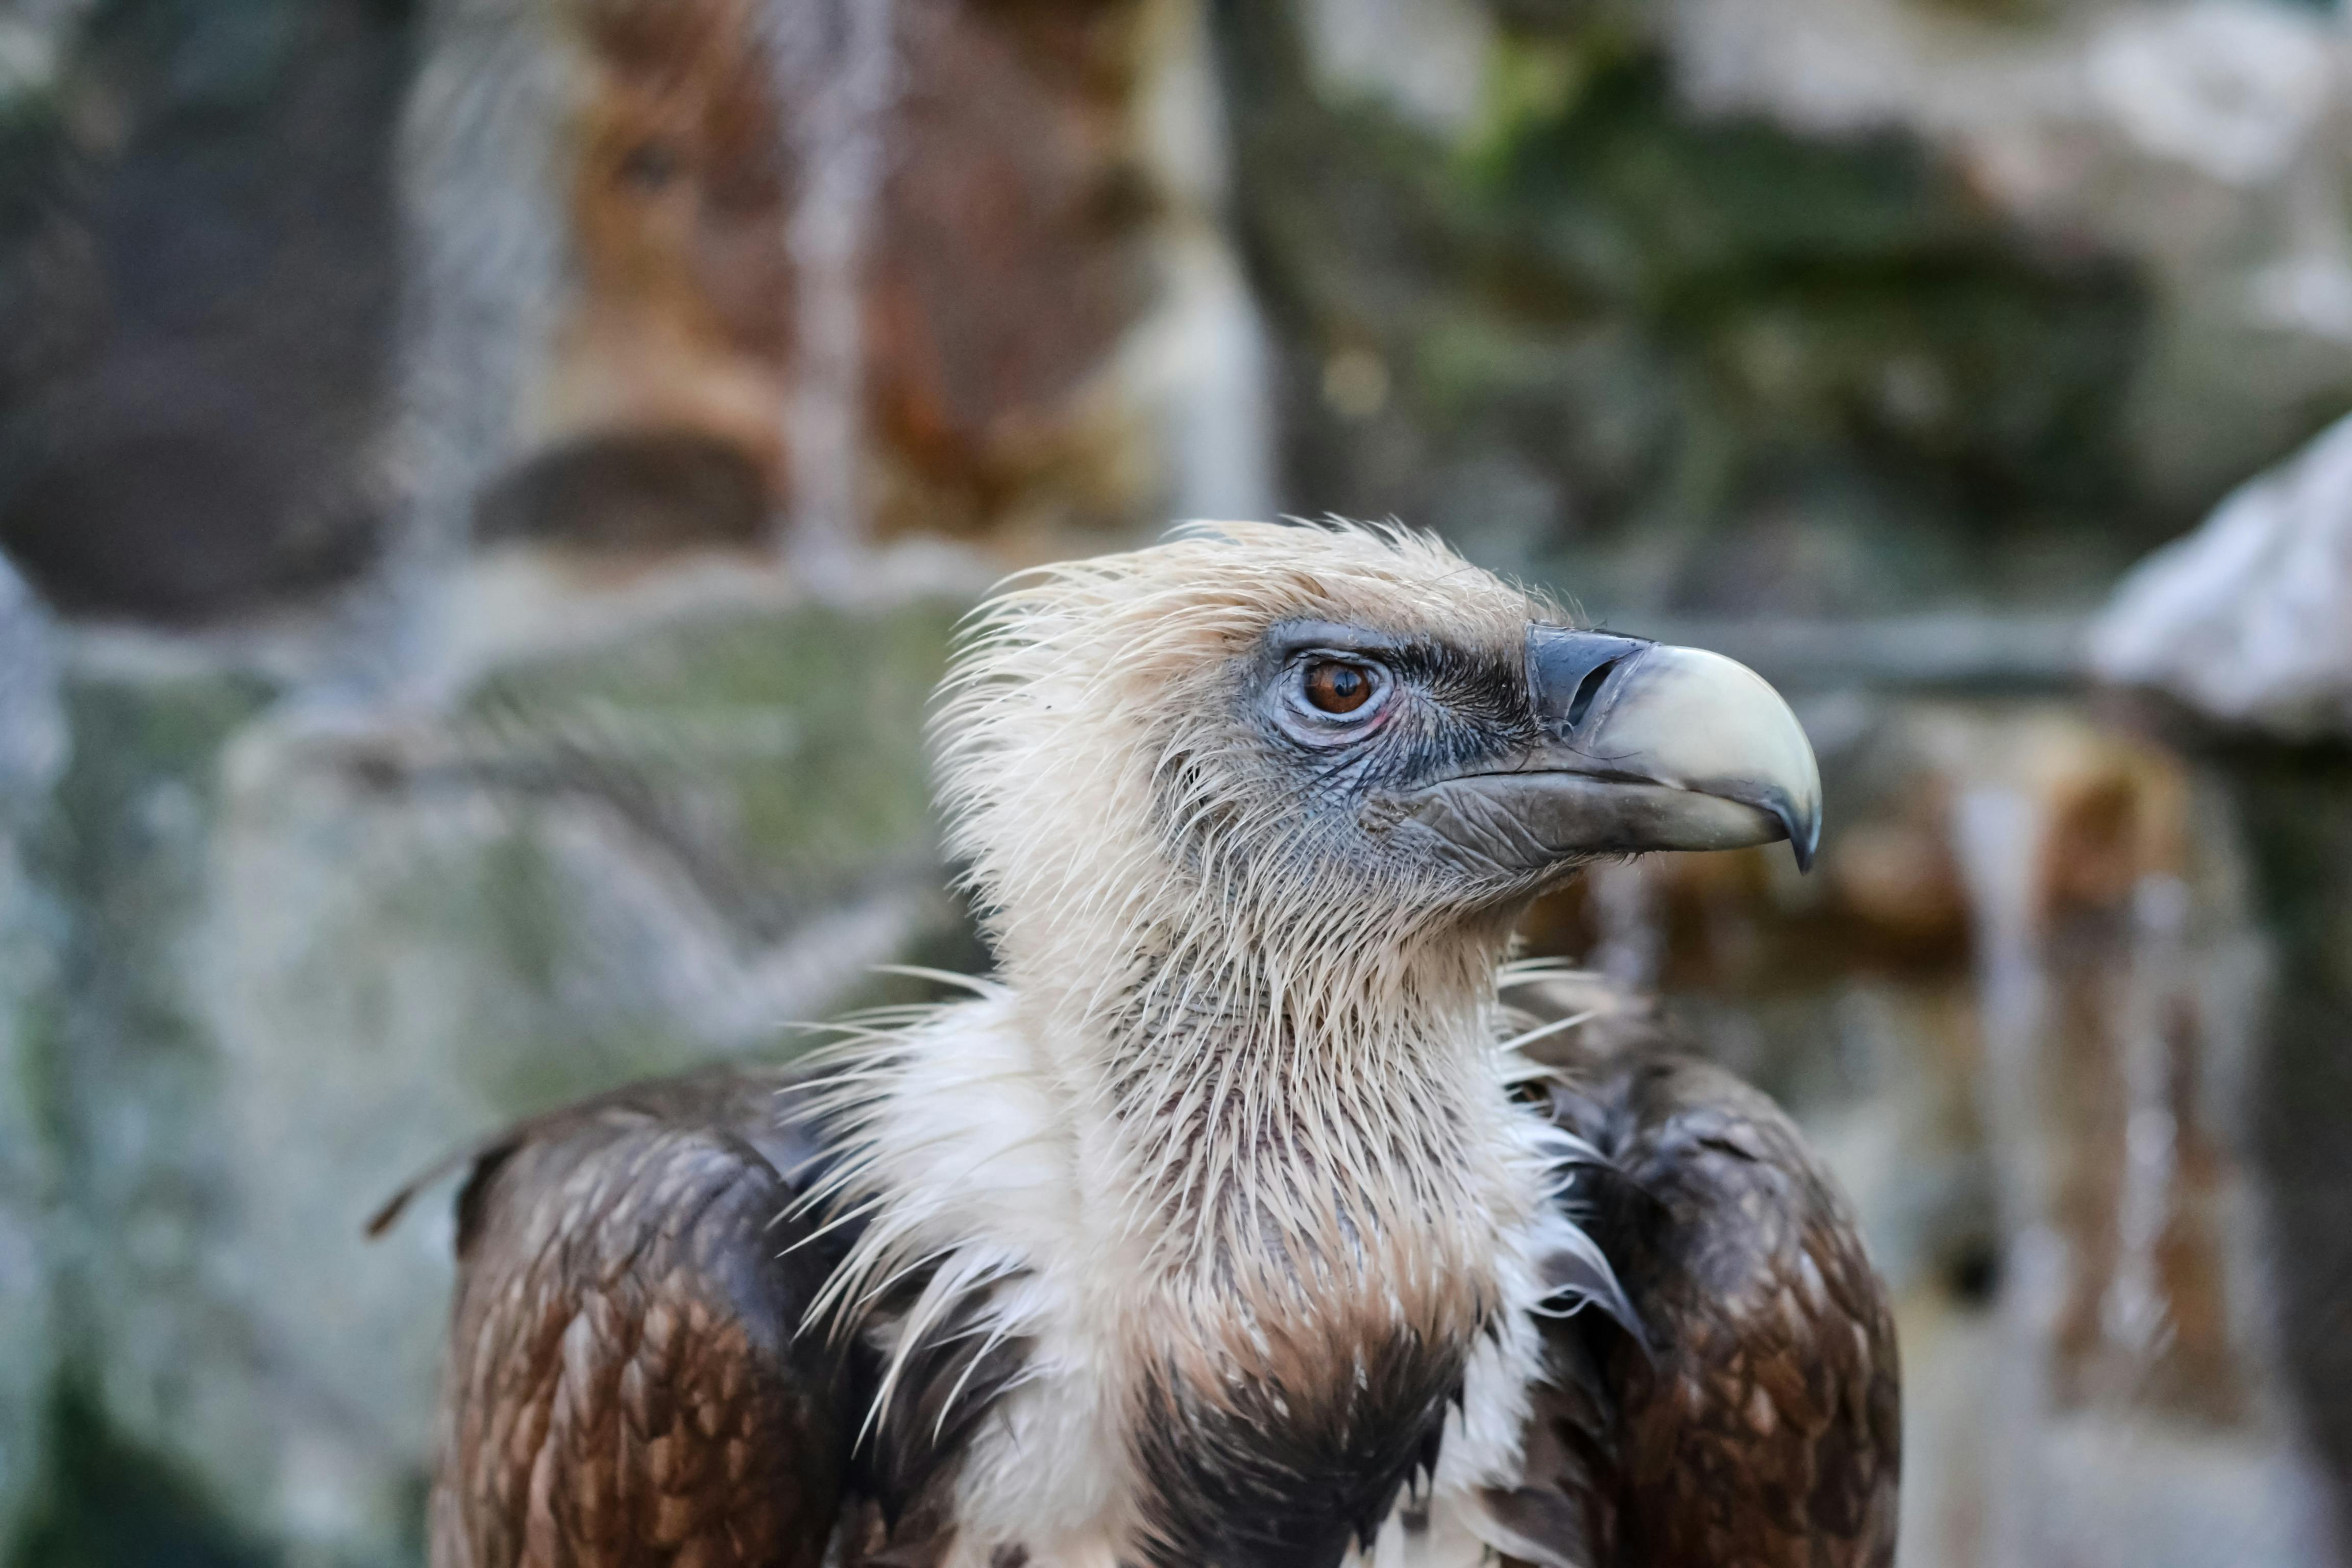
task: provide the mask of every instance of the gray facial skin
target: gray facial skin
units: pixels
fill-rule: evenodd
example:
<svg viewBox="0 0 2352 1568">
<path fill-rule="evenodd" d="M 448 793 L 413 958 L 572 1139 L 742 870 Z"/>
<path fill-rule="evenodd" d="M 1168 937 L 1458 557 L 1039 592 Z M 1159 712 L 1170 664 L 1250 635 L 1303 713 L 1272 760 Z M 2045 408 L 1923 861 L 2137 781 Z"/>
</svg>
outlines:
<svg viewBox="0 0 2352 1568">
<path fill-rule="evenodd" d="M 1801 869 L 1809 868 L 1819 840 L 1821 782 L 1811 745 L 1787 703 L 1756 673 L 1719 654 L 1538 625 L 1527 634 L 1528 686 L 1536 713 L 1537 738 L 1502 759 L 1487 759 L 1412 792 L 1403 814 L 1473 866 L 1506 874 L 1527 873 L 1597 856 L 1664 849 L 1717 849 L 1789 839 Z"/>
</svg>

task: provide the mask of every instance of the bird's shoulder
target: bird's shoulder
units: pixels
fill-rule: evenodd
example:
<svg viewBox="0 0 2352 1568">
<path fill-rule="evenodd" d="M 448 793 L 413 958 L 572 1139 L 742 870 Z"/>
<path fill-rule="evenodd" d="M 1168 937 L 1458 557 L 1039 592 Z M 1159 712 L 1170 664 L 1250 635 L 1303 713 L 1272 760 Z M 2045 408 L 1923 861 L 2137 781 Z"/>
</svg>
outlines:
<svg viewBox="0 0 2352 1568">
<path fill-rule="evenodd" d="M 907 1189 L 1012 1209 L 984 1181 L 943 1182 L 932 1165 L 967 1163 L 976 1144 L 1022 1137 L 992 1079 L 984 1035 L 942 1012 L 943 1040 L 893 1042 L 786 1068 L 728 1068 L 633 1086 L 514 1124 L 445 1163 L 466 1170 L 456 1202 L 458 1270 L 431 1528 L 439 1568 L 637 1563 L 649 1544 L 708 1563 L 816 1563 L 838 1529 L 845 1561 L 921 1564 L 947 1548 L 956 1458 L 1027 1353 L 1025 1342 L 990 1317 L 1005 1268 L 942 1297 L 954 1268 L 925 1238 L 971 1215 L 943 1213 L 911 1232 L 912 1251 L 869 1245 L 903 1230 Z M 924 1162 L 921 1171 L 874 1164 L 878 1154 Z M 386 1205 L 374 1226 L 391 1224 L 414 1187 Z"/>
<path fill-rule="evenodd" d="M 796 1331 L 829 1266 L 823 1240 L 793 1207 L 797 1185 L 824 1154 L 821 1143 L 778 1104 L 794 1087 L 783 1075 L 729 1072 L 636 1087 L 520 1124 L 475 1148 L 457 1201 L 458 1282 L 443 1405 L 442 1454 L 432 1509 L 433 1554 L 437 1564 L 622 1563 L 652 1544 L 685 1562 L 812 1565 L 819 1561 L 846 1481 L 849 1367 L 833 1345 Z"/>
<path fill-rule="evenodd" d="M 1535 1110 L 1591 1151 L 1575 1168 L 1566 1202 L 1609 1261 L 1633 1320 L 1631 1329 L 1588 1310 L 1548 1329 L 1549 1375 L 1529 1426 L 1528 1485 L 1496 1502 L 1537 1562 L 1638 1563 L 1666 1568 L 1727 1562 L 1869 1568 L 1892 1561 L 1900 1452 L 1898 1371 L 1891 1309 L 1852 1209 L 1827 1167 L 1779 1105 L 1727 1071 L 1686 1054 L 1651 1012 L 1588 984 L 1554 995 L 1546 1011 L 1589 1019 L 1528 1049 L 1537 1069 L 1522 1089 Z"/>
</svg>

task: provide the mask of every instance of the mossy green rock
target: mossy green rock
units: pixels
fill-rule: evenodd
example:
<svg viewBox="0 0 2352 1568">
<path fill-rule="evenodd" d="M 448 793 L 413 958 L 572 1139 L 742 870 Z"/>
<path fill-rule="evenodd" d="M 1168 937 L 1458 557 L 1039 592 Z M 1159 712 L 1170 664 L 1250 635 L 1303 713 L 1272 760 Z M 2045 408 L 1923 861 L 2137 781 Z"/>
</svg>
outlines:
<svg viewBox="0 0 2352 1568">
<path fill-rule="evenodd" d="M 64 756 L 65 728 L 58 701 L 50 627 L 12 572 L 0 562 L 0 1547 L 34 1500 L 41 1465 L 43 1396 L 56 1372 L 57 1322 L 47 1282 L 52 1252 L 46 1220 L 58 1194 L 58 1169 L 41 1100 L 42 1067 L 52 1026 L 58 960 L 58 909 L 27 868 L 26 837 L 39 825 Z"/>
<path fill-rule="evenodd" d="M 1399 516 L 1454 536 L 1486 560 L 1561 580 L 1598 608 L 1850 615 L 1996 590 L 2084 596 L 2137 549 L 2179 523 L 2142 501 L 2124 448 L 2126 392 L 2146 332 L 2147 289 L 2126 259 L 2034 239 L 1995 214 L 1926 147 L 1897 133 L 1812 139 L 1759 119 L 1701 119 L 1680 100 L 1662 45 L 1606 5 L 1500 6 L 1484 126 L 1454 144 L 1405 122 L 1377 99 L 1336 94 L 1317 80 L 1297 5 L 1224 8 L 1242 221 L 1279 343 L 1288 414 L 1286 498 L 1305 510 Z"/>
<path fill-rule="evenodd" d="M 923 763 L 922 723 L 956 611 L 928 604 L 867 616 L 814 608 L 688 618 L 493 671 L 444 718 L 321 721 L 257 680 L 217 674 L 82 670 L 66 687 L 75 753 L 31 857 L 40 886 L 71 915 L 30 1057 L 42 1145 L 56 1172 L 43 1244 L 60 1363 L 31 1414 L 49 1437 L 45 1496 L 17 1530 L 25 1565 L 85 1558 L 127 1514 L 170 1504 L 211 1510 L 184 1527 L 240 1553 L 348 1563 L 412 1561 L 450 1270 L 443 1191 L 380 1243 L 361 1235 L 371 1210 L 439 1154 L 515 1117 L 626 1079 L 744 1054 L 788 1055 L 803 1042 L 788 1026 L 856 1001 L 873 963 L 908 956 L 968 962 L 970 939 L 942 890 Z"/>
</svg>

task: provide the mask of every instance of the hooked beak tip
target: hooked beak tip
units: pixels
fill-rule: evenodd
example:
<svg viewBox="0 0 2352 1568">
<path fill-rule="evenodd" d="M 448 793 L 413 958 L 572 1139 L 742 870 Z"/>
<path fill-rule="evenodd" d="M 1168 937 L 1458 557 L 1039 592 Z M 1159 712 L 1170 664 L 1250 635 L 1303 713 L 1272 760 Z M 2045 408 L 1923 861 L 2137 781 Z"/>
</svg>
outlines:
<svg viewBox="0 0 2352 1568">
<path fill-rule="evenodd" d="M 1801 810 L 1792 803 L 1784 801 L 1776 805 L 1772 813 L 1781 823 L 1800 873 L 1810 873 L 1817 858 L 1822 827 L 1822 818 L 1819 810 Z"/>
</svg>

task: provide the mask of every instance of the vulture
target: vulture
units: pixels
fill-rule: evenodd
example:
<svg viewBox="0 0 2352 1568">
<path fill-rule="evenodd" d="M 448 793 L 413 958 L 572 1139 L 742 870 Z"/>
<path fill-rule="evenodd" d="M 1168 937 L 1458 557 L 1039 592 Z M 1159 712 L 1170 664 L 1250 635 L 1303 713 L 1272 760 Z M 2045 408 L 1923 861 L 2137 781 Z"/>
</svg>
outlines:
<svg viewBox="0 0 2352 1568">
<path fill-rule="evenodd" d="M 968 624 L 933 718 L 946 829 L 997 965 L 938 1005 L 862 1016 L 807 1058 L 629 1088 L 517 1126 L 472 1149 L 457 1213 L 459 1267 L 427 1530 L 436 1568 L 1470 1568 L 1864 1567 L 1893 1561 L 1899 1437 L 1896 1358 L 1886 1298 L 1832 1177 L 1769 1100 L 1675 1047 L 1640 1007 L 1590 979 L 1511 962 L 1515 921 L 1593 858 L 1789 841 L 1803 866 L 1820 832 L 1818 767 L 1798 721 L 1766 681 L 1727 658 L 1591 629 L 1415 531 L 1340 524 L 1201 524 L 1145 550 L 1039 569 L 1005 585 Z"/>
</svg>

